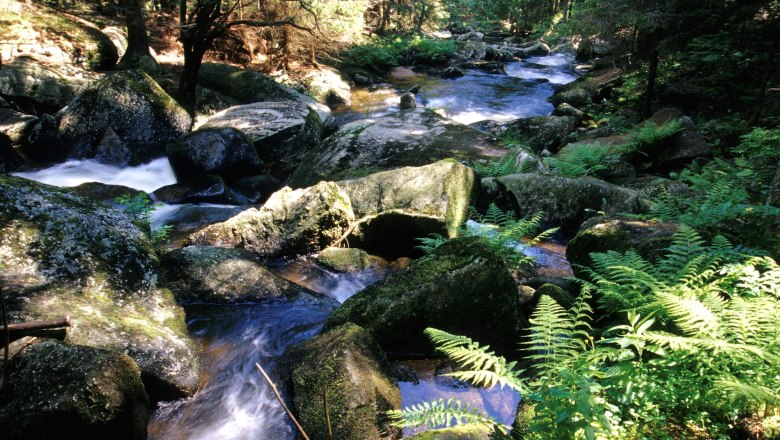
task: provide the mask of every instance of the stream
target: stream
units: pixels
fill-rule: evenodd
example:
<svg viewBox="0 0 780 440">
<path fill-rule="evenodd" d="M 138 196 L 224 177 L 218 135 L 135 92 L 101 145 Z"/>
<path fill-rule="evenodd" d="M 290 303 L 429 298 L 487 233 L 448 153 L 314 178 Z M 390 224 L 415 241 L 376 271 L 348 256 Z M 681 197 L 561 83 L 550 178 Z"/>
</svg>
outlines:
<svg viewBox="0 0 780 440">
<path fill-rule="evenodd" d="M 200 389 L 192 398 L 160 404 L 148 429 L 150 439 L 234 439 L 291 440 L 296 438 L 295 431 L 267 385 L 255 368 L 255 362 L 261 363 L 278 385 L 283 374 L 283 357 L 287 348 L 316 335 L 334 309 L 326 305 L 274 302 L 261 304 L 215 305 L 185 305 L 188 327 L 203 353 L 203 377 Z M 334 115 L 340 124 L 363 117 L 374 117 L 396 111 L 400 93 L 419 83 L 418 103 L 465 124 L 486 120 L 505 121 L 518 118 L 550 114 L 553 107 L 547 100 L 557 86 L 575 80 L 571 55 L 554 54 L 506 64 L 507 75 L 494 75 L 472 69 L 458 79 L 444 79 L 403 68 L 394 69 L 388 80 L 389 84 L 374 90 L 354 89 L 352 107 L 336 109 Z M 176 181 L 166 157 L 137 167 L 119 168 L 86 160 L 72 160 L 43 170 L 20 173 L 15 175 L 59 186 L 73 186 L 92 181 L 129 187 L 149 192 Z M 430 362 L 408 365 L 417 373 L 419 383 L 401 382 L 402 405 L 406 406 L 454 394 L 506 424 L 511 424 L 520 396 L 508 390 L 479 390 L 440 380 Z M 342 301 L 392 272 L 389 267 L 352 274 L 333 273 L 315 264 L 311 259 L 269 261 L 268 268 L 281 276 Z M 161 205 L 152 214 L 151 221 L 154 228 L 167 224 L 174 226 L 174 235 L 184 236 L 206 224 L 222 221 L 241 211 L 242 207 L 219 205 Z M 526 252 L 534 254 L 543 266 L 567 269 L 562 246 L 545 248 L 526 247 Z"/>
</svg>

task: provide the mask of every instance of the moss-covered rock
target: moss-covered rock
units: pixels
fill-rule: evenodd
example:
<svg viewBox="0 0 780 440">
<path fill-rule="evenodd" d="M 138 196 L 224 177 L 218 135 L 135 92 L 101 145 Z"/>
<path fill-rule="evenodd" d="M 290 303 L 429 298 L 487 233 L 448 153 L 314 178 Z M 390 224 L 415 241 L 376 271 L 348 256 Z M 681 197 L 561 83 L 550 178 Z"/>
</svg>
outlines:
<svg viewBox="0 0 780 440">
<path fill-rule="evenodd" d="M 19 439 L 90 438 L 145 439 L 150 408 L 149 401 L 144 389 L 139 368 L 131 358 L 124 354 L 88 347 L 72 345 L 50 340 L 29 347 L 13 358 L 10 364 L 7 386 L 0 393 L 0 437 Z"/>
<path fill-rule="evenodd" d="M 243 249 L 229 249 L 199 246 L 190 246 L 168 252 L 161 257 L 161 282 L 172 290 L 179 302 L 206 303 L 228 303 L 282 299 L 293 301 L 334 301 L 275 275 L 262 266 L 255 255 Z"/>
<path fill-rule="evenodd" d="M 0 108 L 0 137 L 6 137 L 12 146 L 17 147 L 21 145 L 26 139 L 30 131 L 39 118 L 35 116 L 24 114 L 8 108 Z"/>
<path fill-rule="evenodd" d="M 172 143 L 168 144 L 166 151 L 172 168 L 178 179 L 184 179 L 204 174 L 215 174 L 230 182 L 249 176 L 253 176 L 261 173 L 263 169 L 263 163 L 254 147 L 239 130 L 231 127 L 209 129 L 203 128 L 186 135 Z"/>
<path fill-rule="evenodd" d="M 159 188 L 152 193 L 156 199 L 162 202 L 170 204 L 201 203 L 230 204 L 239 204 L 238 199 L 220 176 L 211 174 L 204 174 L 183 180 L 181 182 Z"/>
<path fill-rule="evenodd" d="M 157 288 L 157 262 L 148 237 L 121 212 L 84 200 L 74 193 L 23 179 L 0 175 L 0 279 L 4 284 L 11 322 L 56 318 L 69 315 L 73 323 L 67 338 L 69 342 L 129 354 L 141 368 L 147 391 L 154 399 L 163 397 L 174 398 L 194 392 L 198 382 L 199 364 L 195 347 L 186 330 L 183 311 L 169 291 Z"/>
<path fill-rule="evenodd" d="M 379 264 L 381 260 L 377 257 L 373 257 L 363 250 L 356 248 L 350 248 L 331 247 L 321 250 L 317 257 L 317 262 L 322 265 L 339 272 L 356 273 L 375 266 Z"/>
<path fill-rule="evenodd" d="M 426 165 L 441 159 L 452 158 L 466 162 L 480 159 L 501 157 L 506 151 L 490 147 L 487 136 L 469 127 L 442 117 L 428 109 L 419 108 L 391 114 L 376 118 L 354 121 L 343 126 L 307 155 L 289 181 L 292 187 L 304 187 L 322 180 L 338 180 L 365 176 L 375 172 L 405 166 L 417 166 Z"/>
<path fill-rule="evenodd" d="M 517 142 L 527 145 L 533 152 L 539 153 L 545 150 L 553 153 L 558 151 L 564 143 L 568 136 L 575 131 L 577 123 L 577 118 L 570 116 L 536 116 L 538 117 L 524 118 L 515 120 L 504 125 L 504 134 Z"/>
<path fill-rule="evenodd" d="M 299 165 L 308 151 L 319 142 L 323 127 L 322 123 L 317 113 L 309 108 L 306 104 L 286 101 L 266 101 L 229 108 L 210 117 L 200 128 L 221 128 L 230 127 L 241 131 L 254 145 L 257 152 L 271 174 L 281 180 L 286 180 Z"/>
<path fill-rule="evenodd" d="M 322 439 L 328 438 L 323 396 L 327 394 L 328 412 L 334 438 L 342 440 L 392 439 L 401 437 L 400 430 L 391 426 L 385 412 L 392 409 L 400 409 L 401 400 L 399 388 L 392 377 L 392 371 L 383 353 L 369 333 L 354 324 L 347 324 L 324 333 L 291 349 L 289 355 L 291 370 L 290 378 L 293 406 L 304 429 L 311 438 Z"/>
<path fill-rule="evenodd" d="M 337 182 L 338 186 L 348 195 L 358 223 L 354 229 L 349 241 L 356 246 L 385 255 L 401 256 L 410 254 L 418 243 L 415 239 L 435 232 L 452 238 L 468 216 L 468 207 L 476 190 L 476 178 L 473 170 L 454 160 L 445 160 L 419 167 L 406 167 L 374 174 L 361 178 Z"/>
<path fill-rule="evenodd" d="M 115 73 L 85 87 L 66 107 L 55 115 L 54 127 L 36 128 L 28 137 L 29 142 L 24 147 L 24 151 L 31 159 L 42 162 L 55 162 L 70 158 L 91 158 L 99 154 L 98 147 L 108 129 L 113 131 L 129 150 L 129 164 L 137 164 L 165 154 L 165 148 L 168 143 L 177 139 L 189 131 L 191 121 L 187 112 L 152 79 L 142 71 L 132 70 Z M 41 120 L 38 125 L 45 124 Z"/>
<path fill-rule="evenodd" d="M 515 284 L 504 261 L 489 245 L 486 240 L 478 237 L 463 237 L 448 241 L 426 257 L 418 260 L 405 270 L 398 272 L 351 297 L 326 321 L 326 328 L 334 328 L 347 322 L 352 322 L 362 326 L 373 335 L 385 350 L 400 353 L 433 353 L 433 347 L 422 332 L 427 327 L 433 327 L 457 334 L 465 335 L 493 347 L 503 353 L 514 352 L 519 328 L 524 319 L 521 315 L 519 297 Z"/>
<path fill-rule="evenodd" d="M 77 92 L 91 82 L 90 78 L 79 78 L 63 67 L 48 63 L 31 56 L 19 56 L 9 63 L 5 63 L 0 71 L 0 93 L 13 98 L 25 98 L 31 100 L 43 109 L 50 111 L 56 111 L 68 104 L 70 100 L 74 98 Z"/>
<path fill-rule="evenodd" d="M 485 192 L 497 198 L 500 206 L 507 206 L 515 210 L 519 216 L 531 215 L 537 212 L 544 212 L 544 221 L 550 225 L 561 226 L 566 232 L 575 233 L 586 219 L 596 216 L 599 212 L 610 213 L 641 213 L 646 211 L 645 203 L 639 198 L 636 191 L 618 186 L 593 178 L 572 178 L 535 174 L 515 174 L 493 179 L 489 178 L 483 179 L 483 184 L 486 188 Z"/>
<path fill-rule="evenodd" d="M 99 202 L 114 207 L 120 207 L 120 203 L 117 203 L 116 199 L 123 196 L 137 197 L 143 195 L 147 195 L 143 191 L 120 185 L 105 184 L 97 182 L 87 182 L 67 189 L 88 200 Z"/>
<path fill-rule="evenodd" d="M 578 108 L 586 107 L 593 102 L 597 102 L 602 98 L 606 98 L 610 96 L 612 87 L 618 85 L 621 79 L 622 73 L 622 69 L 614 68 L 595 70 L 584 75 L 574 81 L 563 86 L 556 90 L 550 100 L 553 104 L 557 106 L 563 103 L 567 103 Z"/>
<path fill-rule="evenodd" d="M 661 222 L 661 223 L 637 220 L 613 219 L 601 217 L 592 219 L 586 222 L 574 238 L 568 244 L 566 254 L 576 275 L 582 276 L 582 268 L 592 264 L 590 253 L 614 251 L 623 253 L 629 250 L 634 250 L 641 256 L 650 261 L 655 261 L 663 249 L 669 247 L 672 243 L 674 234 L 678 231 L 678 223 Z"/>
<path fill-rule="evenodd" d="M 260 209 L 251 208 L 224 222 L 208 226 L 193 234 L 189 238 L 190 244 L 210 245 L 224 247 L 242 247 L 261 256 L 276 256 L 313 253 L 328 246 L 342 236 L 354 220 L 354 214 L 350 204 L 349 196 L 333 182 L 322 182 L 310 188 L 295 190 L 286 187 L 273 194 Z"/>
<path fill-rule="evenodd" d="M 459 425 L 449 428 L 430 430 L 409 437 L 410 440 L 490 440 L 499 437 L 494 437 L 491 429 L 482 425 Z"/>
</svg>

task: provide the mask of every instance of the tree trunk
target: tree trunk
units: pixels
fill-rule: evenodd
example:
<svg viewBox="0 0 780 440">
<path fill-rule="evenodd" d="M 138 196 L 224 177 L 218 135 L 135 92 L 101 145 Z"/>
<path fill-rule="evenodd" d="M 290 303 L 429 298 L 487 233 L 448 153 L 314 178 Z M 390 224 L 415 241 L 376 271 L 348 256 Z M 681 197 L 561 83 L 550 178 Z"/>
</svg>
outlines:
<svg viewBox="0 0 780 440">
<path fill-rule="evenodd" d="M 645 93 L 645 97 L 642 108 L 641 115 L 644 120 L 651 116 L 652 104 L 655 97 L 654 94 L 654 88 L 657 77 L 657 71 L 659 60 L 659 54 L 656 36 L 651 34 L 648 39 L 648 44 L 650 45 L 648 74 L 647 77 L 647 84 Z"/>
<path fill-rule="evenodd" d="M 124 9 L 128 38 L 128 46 L 123 56 L 119 62 L 116 68 L 123 69 L 137 68 L 141 64 L 141 60 L 145 58 L 154 63 L 154 59 L 150 53 L 149 42 L 141 0 L 120 0 L 120 5 Z"/>
<path fill-rule="evenodd" d="M 184 45 L 184 66 L 181 73 L 178 93 L 179 97 L 180 103 L 190 114 L 194 116 L 196 103 L 196 92 L 199 70 L 201 66 L 203 57 L 205 54 L 206 50 L 190 43 Z"/>
</svg>

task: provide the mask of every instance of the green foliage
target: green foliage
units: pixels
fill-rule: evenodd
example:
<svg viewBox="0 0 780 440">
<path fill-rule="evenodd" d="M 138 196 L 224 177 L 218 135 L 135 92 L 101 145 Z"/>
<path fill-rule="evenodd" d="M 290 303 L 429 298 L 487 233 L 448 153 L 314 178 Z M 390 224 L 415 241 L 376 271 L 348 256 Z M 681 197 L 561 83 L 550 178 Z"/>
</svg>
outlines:
<svg viewBox="0 0 780 440">
<path fill-rule="evenodd" d="M 438 233 L 433 233 L 426 237 L 420 237 L 415 239 L 420 242 L 420 245 L 414 247 L 420 250 L 424 253 L 428 254 L 446 242 L 448 238 Z"/>
<path fill-rule="evenodd" d="M 481 177 L 500 177 L 516 173 L 519 171 L 516 165 L 516 157 L 514 153 L 510 153 L 497 160 L 493 160 L 484 165 L 480 163 L 474 163 L 474 169 Z"/>
<path fill-rule="evenodd" d="M 628 135 L 633 145 L 632 150 L 645 151 L 654 148 L 667 141 L 683 130 L 682 123 L 680 119 L 666 122 L 659 126 L 651 121 L 648 121 L 632 130 Z"/>
<path fill-rule="evenodd" d="M 558 157 L 548 157 L 544 159 L 544 163 L 556 173 L 568 177 L 597 176 L 602 172 L 608 170 L 610 166 L 619 161 L 620 157 L 621 148 L 597 143 L 593 144 L 586 144 L 567 147 L 561 151 Z"/>
<path fill-rule="evenodd" d="M 392 425 L 400 428 L 415 427 L 426 425 L 430 428 L 450 426 L 456 424 L 473 424 L 486 426 L 505 434 L 507 427 L 500 424 L 492 418 L 484 415 L 469 404 L 464 404 L 457 400 L 451 398 L 447 400 L 441 399 L 407 407 L 402 410 L 392 410 L 387 412 L 388 417 L 393 420 Z"/>
<path fill-rule="evenodd" d="M 152 242 L 156 245 L 160 245 L 165 243 L 169 240 L 169 235 L 173 228 L 172 225 L 165 225 L 156 229 L 151 229 L 150 215 L 159 204 L 153 204 L 151 200 L 146 194 L 139 193 L 135 195 L 126 194 L 115 199 L 115 202 L 121 206 L 123 211 L 129 214 L 145 228 L 150 229 Z"/>
<path fill-rule="evenodd" d="M 404 61 L 434 64 L 442 63 L 448 60 L 455 52 L 455 42 L 448 40 L 437 40 L 417 37 L 412 38 L 404 37 L 373 38 L 366 43 L 353 46 L 343 53 L 343 59 L 346 64 L 370 70 L 385 70 L 398 65 Z"/>
<path fill-rule="evenodd" d="M 412 54 L 416 62 L 426 64 L 436 64 L 445 62 L 451 58 L 454 54 L 456 49 L 454 41 L 450 40 L 437 40 L 415 37 L 409 44 L 409 50 Z"/>
</svg>

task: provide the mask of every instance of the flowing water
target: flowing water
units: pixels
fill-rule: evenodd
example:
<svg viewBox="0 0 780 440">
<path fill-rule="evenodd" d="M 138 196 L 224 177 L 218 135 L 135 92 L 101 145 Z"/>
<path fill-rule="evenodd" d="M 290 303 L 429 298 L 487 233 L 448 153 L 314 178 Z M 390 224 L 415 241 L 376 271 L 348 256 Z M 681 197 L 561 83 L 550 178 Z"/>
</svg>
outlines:
<svg viewBox="0 0 780 440">
<path fill-rule="evenodd" d="M 287 348 L 317 334 L 333 309 L 331 305 L 275 302 L 267 304 L 186 305 L 188 327 L 202 350 L 204 378 L 197 394 L 190 399 L 160 404 L 149 427 L 150 439 L 295 439 L 295 433 L 269 388 L 255 368 L 255 362 L 260 363 L 278 384 L 283 376 L 283 355 Z M 546 101 L 556 86 L 572 81 L 576 77 L 570 55 L 555 54 L 507 64 L 507 75 L 493 75 L 470 69 L 463 78 L 447 80 L 401 68 L 395 70 L 387 86 L 377 90 L 353 90 L 353 107 L 338 109 L 333 113 L 341 123 L 364 117 L 374 117 L 396 111 L 400 92 L 419 83 L 418 103 L 465 124 L 488 119 L 503 121 L 523 117 L 549 114 L 553 106 Z M 126 186 L 148 192 L 176 181 L 167 159 L 162 158 L 136 167 L 120 168 L 87 160 L 73 160 L 41 170 L 19 173 L 15 175 L 59 186 L 75 186 L 87 181 Z M 438 380 L 431 368 L 415 365 L 420 383 L 400 382 L 404 406 L 453 395 L 483 410 L 503 423 L 510 424 L 519 398 L 514 392 L 478 390 Z M 331 296 L 340 302 L 390 273 L 393 268 L 384 266 L 351 275 L 333 273 L 305 259 L 268 262 L 270 269 L 294 282 Z M 172 237 L 176 240 L 205 225 L 227 219 L 244 208 L 224 205 L 163 205 L 152 214 L 151 221 L 155 229 L 167 223 L 174 226 Z M 552 245 L 545 248 L 525 247 L 523 251 L 533 255 L 556 274 L 569 272 L 561 246 Z"/>
</svg>

